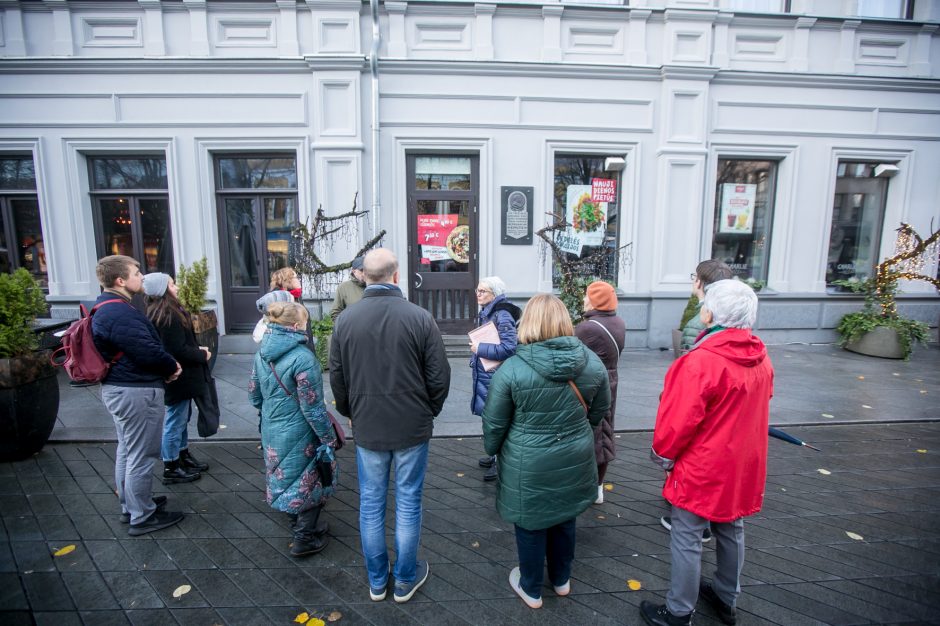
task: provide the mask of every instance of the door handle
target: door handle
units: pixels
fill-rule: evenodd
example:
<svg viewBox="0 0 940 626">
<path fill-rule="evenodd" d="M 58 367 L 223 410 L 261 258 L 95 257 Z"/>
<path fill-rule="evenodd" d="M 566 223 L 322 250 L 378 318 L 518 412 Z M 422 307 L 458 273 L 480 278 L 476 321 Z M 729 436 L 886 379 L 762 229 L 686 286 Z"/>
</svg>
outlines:
<svg viewBox="0 0 940 626">
<path fill-rule="evenodd" d="M 417 273 L 415 275 L 417 281 L 415 285 L 415 288 L 421 288 L 421 287 L 423 283 L 423 278 L 421 274 Z"/>
</svg>

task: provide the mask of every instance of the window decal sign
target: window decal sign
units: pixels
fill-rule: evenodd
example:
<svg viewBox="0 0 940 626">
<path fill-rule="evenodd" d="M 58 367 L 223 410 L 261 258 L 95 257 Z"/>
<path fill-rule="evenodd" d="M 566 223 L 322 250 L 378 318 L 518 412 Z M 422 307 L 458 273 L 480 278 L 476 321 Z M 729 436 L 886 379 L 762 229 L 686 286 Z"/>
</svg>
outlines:
<svg viewBox="0 0 940 626">
<path fill-rule="evenodd" d="M 725 183 L 721 185 L 721 200 L 718 232 L 724 234 L 752 234 L 754 210 L 757 188 L 757 184 Z"/>
<path fill-rule="evenodd" d="M 442 215 L 417 215 L 417 243 L 421 246 L 422 260 L 435 261 L 443 261 L 450 260 L 452 256 L 448 249 L 448 238 L 451 233 L 458 225 L 459 214 L 446 214 Z"/>
<path fill-rule="evenodd" d="M 592 184 L 591 199 L 595 202 L 616 202 L 616 193 L 617 181 L 612 179 L 592 178 Z"/>
</svg>

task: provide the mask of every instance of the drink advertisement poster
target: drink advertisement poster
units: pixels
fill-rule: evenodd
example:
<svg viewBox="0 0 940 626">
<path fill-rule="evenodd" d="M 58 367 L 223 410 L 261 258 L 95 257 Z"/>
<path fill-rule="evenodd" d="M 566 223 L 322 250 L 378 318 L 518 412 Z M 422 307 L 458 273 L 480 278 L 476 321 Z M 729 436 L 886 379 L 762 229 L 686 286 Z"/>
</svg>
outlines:
<svg viewBox="0 0 940 626">
<path fill-rule="evenodd" d="M 572 225 L 572 230 L 584 246 L 602 246 L 606 230 L 607 202 L 594 201 L 592 185 L 569 185 L 566 191 L 566 221 Z"/>
<path fill-rule="evenodd" d="M 724 183 L 721 188 L 721 200 L 718 232 L 724 234 L 752 234 L 757 186 L 756 184 Z"/>
<path fill-rule="evenodd" d="M 459 214 L 432 215 L 417 215 L 417 233 L 418 243 L 421 247 L 421 257 L 430 261 L 445 261 L 453 258 L 448 247 L 448 238 L 452 231 L 457 227 Z"/>
</svg>

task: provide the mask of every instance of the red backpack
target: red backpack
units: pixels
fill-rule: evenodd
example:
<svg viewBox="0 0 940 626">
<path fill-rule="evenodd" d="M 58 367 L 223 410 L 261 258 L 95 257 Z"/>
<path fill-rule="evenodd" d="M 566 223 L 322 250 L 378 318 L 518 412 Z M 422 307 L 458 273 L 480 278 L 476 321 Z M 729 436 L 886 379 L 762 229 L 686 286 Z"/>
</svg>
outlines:
<svg viewBox="0 0 940 626">
<path fill-rule="evenodd" d="M 101 355 L 94 344 L 92 329 L 92 316 L 97 309 L 104 305 L 112 303 L 127 303 L 121 299 L 110 299 L 97 304 L 88 312 L 84 305 L 80 305 L 81 319 L 71 324 L 62 336 L 62 347 L 56 350 L 51 356 L 51 360 L 54 365 L 62 365 L 71 380 L 81 383 L 92 384 L 102 382 L 107 375 L 111 367 L 123 356 L 123 352 L 118 352 L 109 363 Z"/>
</svg>

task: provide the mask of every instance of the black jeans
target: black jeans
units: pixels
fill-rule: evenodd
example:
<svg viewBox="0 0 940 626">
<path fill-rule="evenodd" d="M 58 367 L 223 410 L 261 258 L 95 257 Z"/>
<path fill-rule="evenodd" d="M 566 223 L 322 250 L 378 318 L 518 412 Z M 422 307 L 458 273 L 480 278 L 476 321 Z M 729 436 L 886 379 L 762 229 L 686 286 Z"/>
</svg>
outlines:
<svg viewBox="0 0 940 626">
<path fill-rule="evenodd" d="M 547 558 L 549 579 L 553 586 L 560 586 L 569 580 L 572 562 L 574 558 L 575 544 L 576 517 L 545 529 L 535 530 L 528 530 L 515 525 L 516 540 L 521 574 L 520 585 L 527 594 L 534 598 L 541 598 L 544 565 Z"/>
</svg>

